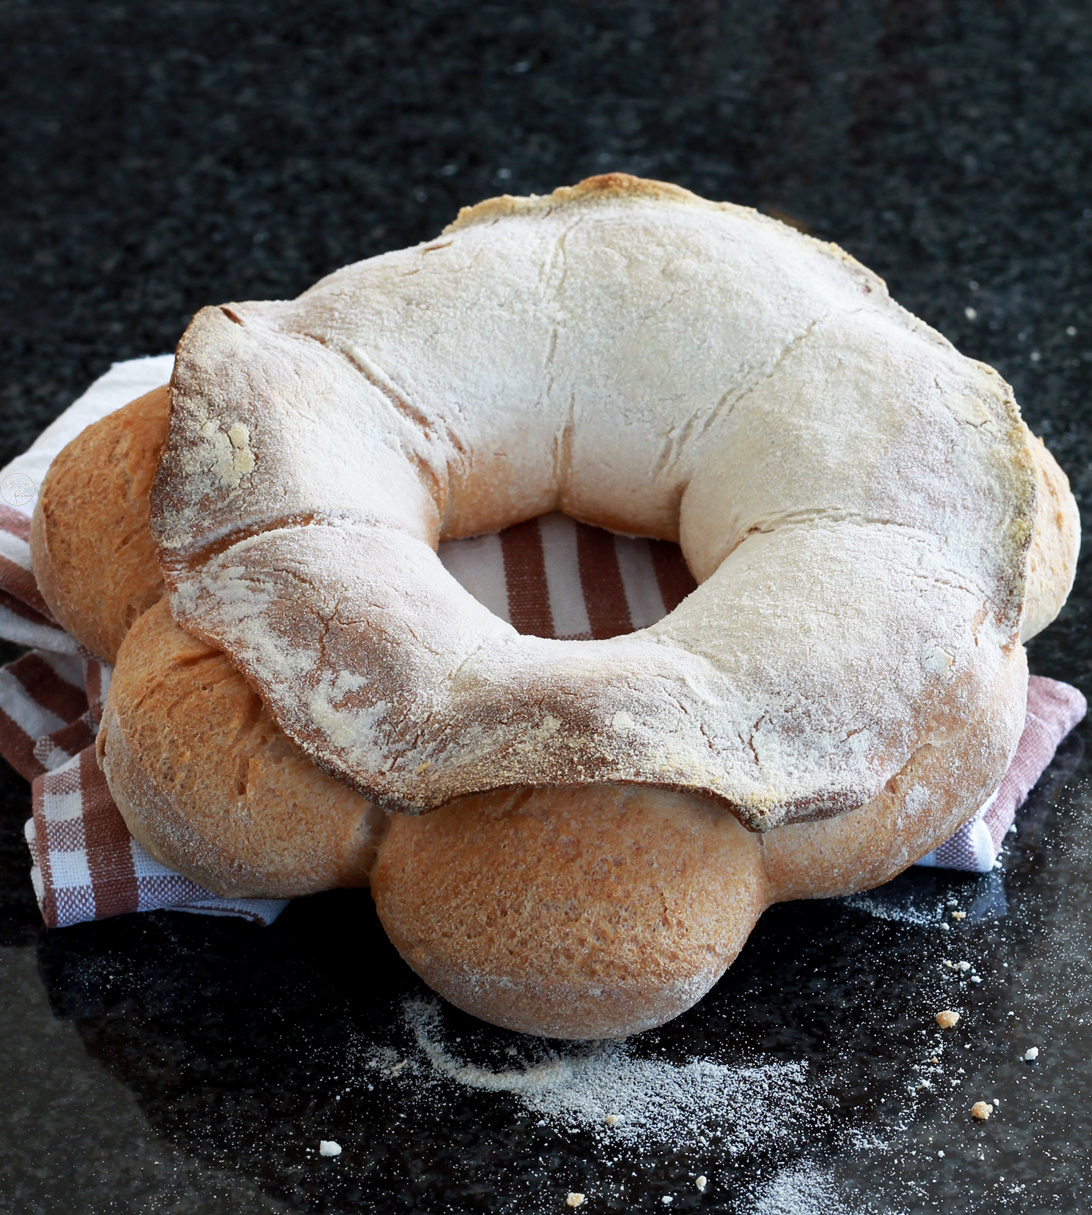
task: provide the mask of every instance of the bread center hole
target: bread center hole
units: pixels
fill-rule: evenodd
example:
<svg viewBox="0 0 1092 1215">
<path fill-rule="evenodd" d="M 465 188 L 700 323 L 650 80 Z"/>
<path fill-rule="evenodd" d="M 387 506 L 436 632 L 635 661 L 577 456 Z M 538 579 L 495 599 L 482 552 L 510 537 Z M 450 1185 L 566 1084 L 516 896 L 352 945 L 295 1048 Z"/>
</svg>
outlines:
<svg viewBox="0 0 1092 1215">
<path fill-rule="evenodd" d="M 624 537 L 553 512 L 486 536 L 441 543 L 438 556 L 451 574 L 476 600 L 524 634 L 571 640 L 605 639 L 647 627 L 669 613 L 697 586 L 677 545 L 664 540 Z"/>
</svg>

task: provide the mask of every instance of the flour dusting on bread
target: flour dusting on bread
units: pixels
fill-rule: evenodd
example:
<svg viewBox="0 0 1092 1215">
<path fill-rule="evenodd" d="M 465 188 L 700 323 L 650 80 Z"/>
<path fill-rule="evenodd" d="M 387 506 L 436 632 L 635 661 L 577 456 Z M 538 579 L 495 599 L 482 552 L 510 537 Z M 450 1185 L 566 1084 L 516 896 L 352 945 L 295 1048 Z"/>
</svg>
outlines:
<svg viewBox="0 0 1092 1215">
<path fill-rule="evenodd" d="M 152 520 L 176 618 L 188 629 L 224 648 L 261 693 L 282 727 L 319 765 L 390 810 L 421 813 L 462 795 L 513 785 L 642 784 L 715 796 L 755 830 L 837 815 L 870 802 L 918 749 L 983 710 L 1009 665 L 1023 662 L 1018 645 L 1037 495 L 1036 467 L 1009 387 L 890 300 L 882 281 L 838 250 L 743 208 L 708 203 L 676 188 L 613 175 L 541 198 L 493 200 L 461 215 L 444 242 L 395 252 L 337 271 L 295 301 L 242 304 L 200 312 L 178 348 L 170 436 L 154 490 Z M 678 540 L 701 587 L 660 623 L 608 642 L 569 642 L 522 636 L 476 603 L 444 569 L 434 550 L 441 540 L 488 531 L 555 509 L 618 531 Z"/>
</svg>

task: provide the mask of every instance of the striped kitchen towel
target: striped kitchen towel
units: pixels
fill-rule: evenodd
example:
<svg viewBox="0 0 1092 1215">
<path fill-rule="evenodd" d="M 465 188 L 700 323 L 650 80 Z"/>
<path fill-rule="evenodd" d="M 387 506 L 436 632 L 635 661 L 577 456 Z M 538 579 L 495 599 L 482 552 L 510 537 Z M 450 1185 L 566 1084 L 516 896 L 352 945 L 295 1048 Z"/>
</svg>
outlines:
<svg viewBox="0 0 1092 1215">
<path fill-rule="evenodd" d="M 62 925 L 134 911 L 165 907 L 244 916 L 268 924 L 286 904 L 275 900 L 222 900 L 154 860 L 128 833 L 95 761 L 93 744 L 111 669 L 79 647 L 52 618 L 33 581 L 27 541 L 36 488 L 50 461 L 85 425 L 165 382 L 170 375 L 170 356 L 118 364 L 0 475 L 0 552 L 0 636 L 34 648 L 0 672 L 0 754 L 33 783 L 33 816 L 26 829 L 33 861 L 32 877 L 46 923 Z M 678 546 L 661 541 L 621 537 L 553 513 L 489 536 L 442 544 L 439 555 L 448 570 L 480 602 L 521 632 L 570 639 L 605 638 L 646 627 L 672 610 L 695 586 Z M 1016 756 L 1000 788 L 969 822 L 919 863 L 977 872 L 990 870 L 1015 814 L 1064 737 L 1086 713 L 1085 697 L 1067 684 L 1034 676 L 1029 686 L 1027 720 Z"/>
<path fill-rule="evenodd" d="M 155 861 L 129 833 L 96 763 L 94 743 L 112 668 L 94 658 L 33 649 L 0 670 L 0 753 L 32 784 L 32 817 L 24 827 L 32 859 L 31 878 L 45 922 L 54 927 L 140 910 L 163 908 L 245 916 L 268 925 L 286 905 L 285 901 L 222 899 Z"/>
<path fill-rule="evenodd" d="M 45 923 L 53 928 L 133 911 L 167 908 L 207 914 L 240 916 L 269 925 L 287 904 L 284 900 L 223 899 L 154 860 L 129 833 L 95 761 L 94 742 L 112 668 L 83 650 L 54 620 L 33 579 L 28 541 L 37 488 L 57 453 L 86 426 L 169 379 L 174 357 L 168 355 L 117 364 L 38 437 L 30 448 L 0 472 L 0 636 L 31 649 L 0 671 L 0 754 L 32 784 L 32 815 L 25 828 L 32 861 L 31 878 Z"/>
</svg>

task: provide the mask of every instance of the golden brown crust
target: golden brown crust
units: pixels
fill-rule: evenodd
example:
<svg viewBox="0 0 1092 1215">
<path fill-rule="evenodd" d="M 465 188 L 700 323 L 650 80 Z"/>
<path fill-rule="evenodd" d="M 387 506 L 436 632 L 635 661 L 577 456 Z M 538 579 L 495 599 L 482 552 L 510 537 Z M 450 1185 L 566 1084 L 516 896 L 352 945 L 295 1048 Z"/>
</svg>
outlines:
<svg viewBox="0 0 1092 1215">
<path fill-rule="evenodd" d="M 336 887 L 366 885 L 378 842 L 386 828 L 386 817 L 372 805 L 313 766 L 275 724 L 266 708 L 223 653 L 190 637 L 175 624 L 164 599 L 138 619 L 120 648 L 98 738 L 98 756 L 112 793 L 132 834 L 155 858 L 220 895 L 234 897 L 294 897 Z"/>
<path fill-rule="evenodd" d="M 446 233 L 478 223 L 489 223 L 499 218 L 532 213 L 579 200 L 630 198 L 674 201 L 709 208 L 719 206 L 675 184 L 635 177 L 624 173 L 607 173 L 585 179 L 571 187 L 561 187 L 544 196 L 521 196 L 501 195 L 461 208 L 455 220 L 444 229 Z"/>
<path fill-rule="evenodd" d="M 431 987 L 472 1014 L 522 1032 L 562 1037 L 596 1038 L 620 1036 L 663 1023 L 698 1001 L 732 962 L 768 901 L 758 839 L 710 799 L 633 787 L 591 786 L 580 790 L 530 789 L 497 792 L 460 799 L 422 817 L 395 816 L 372 875 L 372 888 L 381 921 L 400 953 Z"/>
<path fill-rule="evenodd" d="M 1042 441 L 1025 428 L 1026 438 L 1037 476 L 1036 519 L 1032 541 L 1028 555 L 1025 607 L 1020 636 L 1021 641 L 1027 641 L 1054 620 L 1065 602 L 1073 583 L 1080 544 L 1080 522 L 1079 513 L 1066 476 Z"/>
<path fill-rule="evenodd" d="M 156 389 L 88 427 L 56 457 L 43 482 L 32 521 L 30 547 L 36 582 L 55 617 L 71 635 L 91 652 L 112 663 L 127 632 L 138 617 L 162 597 L 164 588 L 149 527 L 150 490 L 159 456 L 166 441 L 169 406 L 167 387 Z"/>
</svg>

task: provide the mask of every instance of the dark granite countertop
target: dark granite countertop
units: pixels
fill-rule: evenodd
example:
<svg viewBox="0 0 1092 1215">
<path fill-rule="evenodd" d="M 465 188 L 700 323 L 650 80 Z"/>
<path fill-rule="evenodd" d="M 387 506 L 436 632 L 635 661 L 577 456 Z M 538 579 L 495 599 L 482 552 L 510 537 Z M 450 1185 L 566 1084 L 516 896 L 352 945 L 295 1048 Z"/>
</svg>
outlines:
<svg viewBox="0 0 1092 1215">
<path fill-rule="evenodd" d="M 1092 9 L 1073 0 L 753 0 L 512 4 L 162 1 L 156 5 L 0 0 L 4 194 L 0 235 L 0 466 L 115 360 L 171 349 L 190 315 L 205 302 L 291 296 L 338 265 L 434 235 L 461 206 L 497 192 L 539 192 L 612 168 L 675 181 L 707 196 L 756 206 L 839 244 L 887 279 L 894 297 L 1012 382 L 1030 426 L 1046 438 L 1086 508 L 1092 484 Z M 747 1108 L 728 1118 L 720 1095 L 681 1132 L 655 1123 L 613 1140 L 578 1119 L 547 1117 L 527 1094 L 484 1091 L 436 1074 L 427 1057 L 442 1039 L 450 1054 L 494 1072 L 527 1045 L 444 1010 L 426 1042 L 405 1003 L 427 995 L 386 943 L 366 894 L 339 892 L 295 903 L 271 929 L 160 912 L 47 933 L 37 919 L 22 834 L 30 790 L 5 766 L 0 777 L 0 1212 L 563 1211 L 570 1190 L 588 1195 L 582 1211 L 1076 1211 L 1092 1202 L 1087 1157 L 1092 1105 L 1092 799 L 1083 752 L 1087 723 L 1066 744 L 1030 802 L 999 870 L 981 879 L 916 871 L 869 898 L 774 908 L 716 990 L 692 1013 L 626 1047 L 629 1071 L 703 1064 L 718 1083 L 743 1082 Z M 1092 565 L 1086 558 L 1063 616 L 1030 647 L 1032 669 L 1092 689 L 1087 621 Z M 966 1015 L 943 1037 L 932 1015 L 954 1002 Z M 999 1101 L 986 1125 L 968 1116 L 978 1098 Z M 320 1157 L 319 1140 L 338 1140 L 341 1156 Z M 968 917 L 938 928 L 953 904 Z"/>
</svg>

